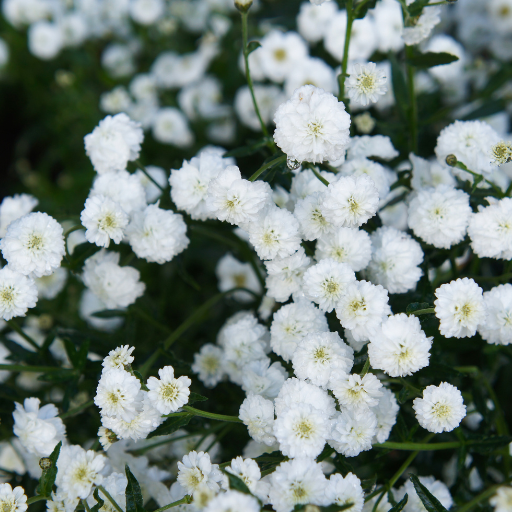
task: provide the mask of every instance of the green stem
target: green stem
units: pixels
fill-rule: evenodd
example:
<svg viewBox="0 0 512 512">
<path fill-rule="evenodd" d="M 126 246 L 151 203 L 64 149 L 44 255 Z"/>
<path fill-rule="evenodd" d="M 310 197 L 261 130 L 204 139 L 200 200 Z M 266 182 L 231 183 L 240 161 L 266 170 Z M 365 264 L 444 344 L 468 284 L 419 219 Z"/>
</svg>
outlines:
<svg viewBox="0 0 512 512">
<path fill-rule="evenodd" d="M 321 181 L 324 185 L 328 187 L 329 186 L 329 182 L 319 174 L 313 166 L 310 167 L 310 168 L 319 181 Z"/>
<path fill-rule="evenodd" d="M 94 405 L 94 400 L 89 400 L 91 401 L 86 402 L 81 405 L 66 412 L 58 416 L 62 419 L 64 419 L 74 415 L 88 408 L 93 405 Z"/>
<path fill-rule="evenodd" d="M 504 194 L 502 190 L 495 184 L 491 181 L 485 178 L 480 174 L 468 169 L 464 163 L 460 161 L 456 161 L 456 163 L 451 166 L 467 172 L 472 175 L 475 179 L 474 181 L 476 186 L 482 180 L 491 186 L 501 199 L 507 195 L 507 193 Z M 447 160 L 447 164 L 450 165 L 450 162 L 449 164 Z"/>
<path fill-rule="evenodd" d="M 410 106 L 409 111 L 409 124 L 410 146 L 410 151 L 417 155 L 418 152 L 418 121 L 417 102 L 415 93 L 414 74 L 414 67 L 409 65 L 406 60 L 407 79 L 407 83 Z M 406 55 L 407 59 L 412 58 L 414 53 L 414 50 L 412 46 L 406 46 Z"/>
<path fill-rule="evenodd" d="M 11 320 L 7 320 L 7 325 L 8 323 L 9 327 L 15 331 L 34 347 L 37 351 L 39 351 L 41 347 L 28 335 L 23 331 L 21 327 L 19 327 L 15 321 Z"/>
<path fill-rule="evenodd" d="M 98 488 L 106 497 L 116 509 L 119 512 L 124 512 L 120 506 L 118 504 L 112 497 L 109 493 L 103 486 L 99 485 Z"/>
<path fill-rule="evenodd" d="M 360 374 L 362 378 L 363 377 L 364 377 L 369 370 L 370 368 L 370 360 L 368 356 L 367 358 L 364 365 L 362 370 Z"/>
<path fill-rule="evenodd" d="M 90 508 L 87 503 L 85 499 L 82 499 L 81 501 L 83 505 L 85 510 L 88 512 L 90 512 Z"/>
<path fill-rule="evenodd" d="M 193 414 L 197 416 L 203 417 L 215 420 L 222 421 L 237 423 L 244 423 L 238 417 L 211 413 L 193 408 L 193 407 L 184 405 L 183 408 L 184 410 Z"/>
<path fill-rule="evenodd" d="M 180 500 L 176 501 L 165 506 L 157 509 L 153 512 L 161 512 L 170 508 L 172 508 L 182 504 L 190 504 L 191 502 L 191 497 L 187 495 L 185 497 Z"/>
<path fill-rule="evenodd" d="M 30 505 L 39 501 L 51 499 L 49 496 L 38 495 L 32 497 L 27 500 L 27 505 Z"/>
<path fill-rule="evenodd" d="M 72 369 L 61 368 L 57 367 L 37 366 L 10 364 L 0 364 L 0 371 L 26 372 L 45 373 L 53 372 L 58 371 L 66 371 L 73 372 Z"/>
<path fill-rule="evenodd" d="M 426 309 L 418 310 L 411 313 L 412 315 L 419 316 L 426 314 L 435 314 L 435 308 L 428 308 Z"/>
<path fill-rule="evenodd" d="M 254 91 L 254 86 L 250 72 L 249 61 L 248 36 L 248 11 L 241 12 L 242 30 L 242 40 L 245 69 L 246 78 L 255 110 L 257 116 L 263 133 L 266 138 L 268 138 L 269 134 L 266 126 L 262 118 L 257 102 Z M 268 144 L 274 154 L 276 150 L 275 145 L 271 139 Z"/>
<path fill-rule="evenodd" d="M 163 192 L 165 192 L 165 190 L 149 173 L 146 168 L 140 161 L 141 160 L 136 160 L 135 162 L 136 166 L 140 169 L 151 182 Z"/>
<path fill-rule="evenodd" d="M 344 45 L 344 49 L 342 61 L 342 66 L 341 73 L 338 77 L 339 87 L 339 94 L 338 99 L 346 104 L 345 97 L 345 82 L 347 74 L 348 60 L 349 49 L 352 29 L 353 24 L 354 20 L 353 0 L 347 0 L 346 4 L 347 22 Z"/>
<path fill-rule="evenodd" d="M 459 508 L 457 508 L 457 512 L 467 512 L 480 502 L 487 498 L 491 497 L 497 490 L 500 487 L 504 485 L 504 483 L 500 483 L 493 486 L 487 489 L 465 504 Z"/>
<path fill-rule="evenodd" d="M 277 157 L 263 165 L 249 178 L 249 181 L 253 182 L 258 179 L 259 176 L 266 170 L 274 166 L 286 161 L 287 157 L 286 155 L 282 155 L 278 157 Z"/>
<path fill-rule="evenodd" d="M 150 323 L 159 329 L 168 333 L 172 332 L 170 328 L 165 325 L 162 324 L 150 315 L 143 310 L 138 307 L 135 306 L 129 309 L 133 312 L 146 321 Z"/>
<path fill-rule="evenodd" d="M 460 447 L 461 443 L 457 441 L 452 442 L 446 442 L 430 444 L 422 443 L 416 443 L 408 442 L 404 443 L 396 442 L 386 442 L 372 445 L 375 448 L 388 449 L 404 451 L 431 451 L 449 449 L 454 449 Z M 469 441 L 465 444 L 472 444 Z"/>
</svg>

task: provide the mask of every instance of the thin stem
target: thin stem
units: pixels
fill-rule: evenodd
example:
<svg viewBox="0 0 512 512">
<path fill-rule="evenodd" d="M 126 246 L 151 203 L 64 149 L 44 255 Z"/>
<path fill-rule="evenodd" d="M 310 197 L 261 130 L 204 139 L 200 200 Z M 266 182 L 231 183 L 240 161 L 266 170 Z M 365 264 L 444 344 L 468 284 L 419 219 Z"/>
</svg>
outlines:
<svg viewBox="0 0 512 512">
<path fill-rule="evenodd" d="M 457 509 L 457 512 L 467 512 L 477 504 L 485 499 L 491 497 L 495 493 L 497 489 L 505 484 L 505 482 L 497 484 L 487 489 L 468 502 L 464 504 L 464 505 Z"/>
<path fill-rule="evenodd" d="M 341 73 L 338 77 L 339 87 L 339 94 L 338 99 L 345 102 L 345 82 L 347 74 L 348 60 L 349 49 L 352 29 L 354 19 L 353 0 L 347 0 L 346 4 L 347 22 L 344 45 L 344 49 L 342 61 L 342 66 Z"/>
<path fill-rule="evenodd" d="M 172 331 L 172 330 L 158 321 L 149 314 L 147 313 L 143 310 L 138 307 L 132 307 L 131 310 L 132 311 L 139 316 L 159 329 L 167 333 L 173 332 Z"/>
<path fill-rule="evenodd" d="M 328 187 L 329 186 L 329 182 L 319 174 L 313 166 L 310 168 L 315 176 L 320 181 L 326 186 Z"/>
<path fill-rule="evenodd" d="M 15 321 L 11 320 L 7 320 L 7 324 L 15 331 L 33 346 L 36 350 L 37 351 L 39 351 L 41 347 L 28 335 L 23 331 L 21 327 L 19 327 Z"/>
<path fill-rule="evenodd" d="M 185 497 L 180 500 L 176 501 L 165 506 L 157 509 L 153 512 L 161 512 L 170 508 L 172 508 L 182 504 L 187 504 L 191 503 L 191 497 L 187 495 Z"/>
<path fill-rule="evenodd" d="M 256 100 L 252 78 L 250 73 L 249 60 L 248 35 L 248 11 L 241 12 L 242 30 L 242 40 L 245 69 L 246 79 L 251 95 L 255 111 L 259 121 L 264 136 L 268 138 L 269 134 L 266 126 L 263 120 Z M 269 141 L 269 146 L 272 150 L 275 154 L 275 147 L 273 141 Z"/>
<path fill-rule="evenodd" d="M 140 161 L 141 160 L 136 160 L 135 162 L 136 166 L 140 169 L 151 182 L 163 192 L 166 190 L 162 187 L 149 173 L 146 168 Z"/>
<path fill-rule="evenodd" d="M 183 409 L 197 416 L 203 417 L 215 420 L 222 421 L 237 423 L 244 423 L 238 417 L 211 413 L 204 411 L 199 410 L 194 408 L 190 406 L 183 406 Z"/>
<path fill-rule="evenodd" d="M 119 512 L 124 512 L 120 506 L 118 504 L 112 497 L 109 493 L 103 486 L 99 485 L 98 488 L 106 497 L 111 503 L 118 511 Z"/>
<path fill-rule="evenodd" d="M 407 81 L 407 87 L 408 89 L 410 106 L 409 111 L 409 124 L 410 146 L 410 151 L 417 155 L 418 149 L 418 121 L 417 102 L 415 93 L 414 74 L 414 67 L 407 64 L 407 60 L 406 59 Z M 410 46 L 406 46 L 406 57 L 409 58 L 413 57 L 414 49 Z"/>
<path fill-rule="evenodd" d="M 79 406 L 68 411 L 67 412 L 60 415 L 58 416 L 62 419 L 64 419 L 74 415 L 88 408 L 93 405 L 94 405 L 94 400 L 89 400 L 91 401 L 86 402 Z"/>
<path fill-rule="evenodd" d="M 257 180 L 260 175 L 266 170 L 274 166 L 286 161 L 287 157 L 286 155 L 281 155 L 261 166 L 249 179 L 249 181 L 253 182 Z"/>
<path fill-rule="evenodd" d="M 365 362 L 364 366 L 360 374 L 362 378 L 363 377 L 364 377 L 369 370 L 370 368 L 370 360 L 368 356 Z"/>
<path fill-rule="evenodd" d="M 87 503 L 85 499 L 82 499 L 81 501 L 83 505 L 85 510 L 88 512 L 90 512 L 90 508 Z"/>
<path fill-rule="evenodd" d="M 387 442 L 372 445 L 375 448 L 387 449 L 405 451 L 431 451 L 457 448 L 461 446 L 461 443 L 457 441 L 452 442 L 432 443 L 434 444 L 418 443 L 408 442 L 404 443 L 396 442 Z M 466 444 L 472 444 L 469 440 Z"/>
<path fill-rule="evenodd" d="M 22 365 L 12 364 L 0 364 L 0 370 L 10 371 L 17 372 L 25 372 L 46 373 L 60 371 L 67 372 L 65 371 L 73 372 L 73 370 L 71 369 L 55 367 L 41 366 Z"/>
<path fill-rule="evenodd" d="M 41 495 L 37 495 L 32 497 L 27 500 L 27 505 L 30 505 L 39 501 L 51 499 L 50 497 Z"/>
</svg>

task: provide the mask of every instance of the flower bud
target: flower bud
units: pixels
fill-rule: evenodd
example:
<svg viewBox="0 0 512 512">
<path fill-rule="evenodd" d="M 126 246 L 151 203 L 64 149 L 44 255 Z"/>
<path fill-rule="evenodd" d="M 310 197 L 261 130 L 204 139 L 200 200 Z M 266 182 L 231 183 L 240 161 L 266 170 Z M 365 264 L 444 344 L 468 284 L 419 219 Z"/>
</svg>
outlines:
<svg viewBox="0 0 512 512">
<path fill-rule="evenodd" d="M 446 158 L 446 162 L 448 166 L 453 167 L 457 164 L 457 160 L 458 161 L 456 156 L 452 154 L 449 154 Z"/>
<path fill-rule="evenodd" d="M 244 13 L 248 11 L 251 6 L 253 2 L 253 0 L 235 0 L 235 7 L 242 13 Z"/>
<path fill-rule="evenodd" d="M 49 470 L 52 466 L 52 462 L 50 458 L 48 457 L 44 457 L 39 460 L 39 465 L 42 470 L 45 471 Z"/>
</svg>

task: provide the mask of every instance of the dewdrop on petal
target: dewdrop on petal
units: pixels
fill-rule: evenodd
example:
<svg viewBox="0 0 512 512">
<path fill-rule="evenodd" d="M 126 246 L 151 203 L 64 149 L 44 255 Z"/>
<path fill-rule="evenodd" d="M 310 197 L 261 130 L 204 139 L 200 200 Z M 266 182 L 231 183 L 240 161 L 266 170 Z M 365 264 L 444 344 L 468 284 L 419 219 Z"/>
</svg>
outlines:
<svg viewBox="0 0 512 512">
<path fill-rule="evenodd" d="M 160 378 L 150 377 L 147 382 L 148 392 L 148 397 L 153 406 L 162 414 L 168 414 L 175 412 L 188 402 L 190 393 L 191 380 L 187 376 L 182 376 L 178 378 L 174 378 L 174 370 L 172 366 L 166 366 L 160 369 L 158 373 Z"/>
<path fill-rule="evenodd" d="M 386 85 L 387 79 L 385 71 L 381 68 L 377 68 L 376 63 L 371 62 L 364 64 L 356 63 L 349 65 L 348 74 L 349 75 L 346 81 L 346 89 L 350 99 L 355 102 L 367 107 L 368 103 L 376 103 L 380 97 L 386 93 L 387 89 Z"/>
<path fill-rule="evenodd" d="M 482 294 L 482 289 L 478 286 L 474 280 L 466 277 L 443 285 L 435 290 L 435 295 L 437 299 L 435 302 L 435 314 L 440 320 L 440 333 L 447 338 L 453 337 L 460 338 L 474 336 L 479 325 L 484 324 L 486 317 L 486 309 Z"/>
<path fill-rule="evenodd" d="M 301 162 L 306 161 L 315 163 L 325 161 L 334 161 L 343 157 L 350 141 L 349 137 L 350 117 L 345 110 L 344 104 L 331 94 L 311 85 L 306 85 L 297 89 L 289 100 L 278 107 L 274 117 L 276 128 L 274 135 L 275 142 L 289 158 Z"/>
<path fill-rule="evenodd" d="M 466 415 L 466 407 L 463 403 L 463 399 L 459 390 L 454 386 L 443 381 L 439 386 L 428 385 L 423 392 L 422 398 L 414 398 L 413 407 L 416 417 L 421 426 L 427 430 L 434 433 L 449 432 L 455 429 Z"/>
</svg>

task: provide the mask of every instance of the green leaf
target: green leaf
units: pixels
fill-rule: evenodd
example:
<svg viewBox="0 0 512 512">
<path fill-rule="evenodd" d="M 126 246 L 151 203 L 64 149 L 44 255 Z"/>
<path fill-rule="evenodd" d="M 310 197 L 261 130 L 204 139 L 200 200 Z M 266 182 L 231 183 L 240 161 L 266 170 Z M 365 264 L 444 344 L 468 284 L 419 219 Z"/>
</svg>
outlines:
<svg viewBox="0 0 512 512">
<path fill-rule="evenodd" d="M 398 396 L 397 399 L 397 400 L 399 404 L 403 404 L 407 399 L 409 395 L 409 389 L 404 386 L 400 391 Z"/>
<path fill-rule="evenodd" d="M 222 156 L 225 158 L 229 157 L 233 157 L 237 158 L 238 157 L 249 156 L 258 152 L 261 148 L 266 146 L 268 141 L 265 137 L 251 145 L 245 146 L 227 152 Z"/>
<path fill-rule="evenodd" d="M 196 402 L 201 402 L 206 401 L 209 399 L 197 393 L 193 392 L 191 392 L 189 396 L 189 399 L 187 405 L 191 405 Z"/>
<path fill-rule="evenodd" d="M 102 310 L 91 314 L 91 316 L 98 318 L 113 318 L 121 316 L 126 316 L 127 312 L 126 310 L 112 309 L 108 309 L 110 310 Z"/>
<path fill-rule="evenodd" d="M 358 9 L 356 5 L 355 13 L 356 13 L 355 19 L 361 19 L 365 17 L 369 9 L 371 9 L 375 8 L 376 2 L 378 0 L 368 0 L 362 7 Z"/>
<path fill-rule="evenodd" d="M 126 488 L 125 494 L 126 498 L 126 512 L 144 512 L 143 499 L 140 486 L 137 480 L 132 473 L 127 465 L 125 465 L 125 469 L 126 475 L 128 482 Z"/>
<path fill-rule="evenodd" d="M 327 444 L 326 444 L 320 455 L 317 456 L 316 461 L 319 462 L 323 461 L 330 457 L 334 452 L 335 454 L 335 450 Z"/>
<path fill-rule="evenodd" d="M 428 52 L 424 53 L 418 53 L 412 56 L 406 58 L 407 64 L 418 68 L 429 68 L 441 65 L 447 65 L 460 59 L 456 56 L 445 52 L 434 53 L 436 52 Z"/>
<path fill-rule="evenodd" d="M 407 315 L 409 315 L 417 311 L 425 309 L 428 309 L 432 307 L 429 303 L 425 303 L 413 302 L 415 303 L 411 303 L 407 306 L 406 311 Z"/>
<path fill-rule="evenodd" d="M 343 505 L 338 505 L 334 504 L 326 507 L 322 507 L 321 510 L 324 512 L 340 512 L 347 509 L 350 509 L 355 504 L 352 502 L 350 502 Z"/>
<path fill-rule="evenodd" d="M 411 475 L 410 478 L 415 488 L 417 494 L 424 506 L 428 512 L 447 512 L 447 510 L 433 494 L 421 483 L 416 475 Z"/>
<path fill-rule="evenodd" d="M 189 423 L 194 416 L 194 415 L 189 413 L 182 415 L 181 412 L 179 416 L 170 417 L 155 430 L 148 435 L 148 438 L 150 438 L 158 436 L 171 434 Z"/>
<path fill-rule="evenodd" d="M 509 445 L 512 441 L 512 436 L 485 436 L 474 434 L 468 434 L 466 439 L 472 443 L 467 445 L 470 451 L 479 453 L 483 454 L 487 454 L 494 451 L 498 449 Z"/>
<path fill-rule="evenodd" d="M 361 480 L 361 486 L 365 495 L 371 493 L 374 489 L 376 485 L 377 479 L 377 474 L 373 475 L 375 476 L 365 479 Z"/>
<path fill-rule="evenodd" d="M 249 54 L 251 53 L 261 46 L 260 42 L 256 41 L 250 41 L 247 45 L 247 54 Z"/>
<path fill-rule="evenodd" d="M 488 117 L 493 115 L 504 110 L 506 104 L 505 100 L 500 98 L 488 101 L 482 105 L 479 106 L 461 118 L 461 120 L 470 120 L 479 119 L 483 117 Z"/>
<path fill-rule="evenodd" d="M 405 494 L 401 501 L 399 502 L 388 511 L 390 512 L 401 512 L 407 503 L 408 499 L 408 494 Z"/>
<path fill-rule="evenodd" d="M 421 15 L 422 12 L 424 7 L 428 4 L 430 0 L 417 0 L 407 7 L 408 12 L 411 17 L 415 17 Z"/>
<path fill-rule="evenodd" d="M 408 103 L 408 92 L 404 74 L 402 69 L 393 53 L 389 53 L 389 59 L 391 64 L 393 93 L 401 116 L 403 119 L 407 119 L 407 113 L 409 108 Z"/>
<path fill-rule="evenodd" d="M 239 477 L 227 471 L 223 470 L 223 472 L 227 475 L 230 489 L 238 491 L 245 494 L 252 494 L 251 492 L 243 480 Z"/>
<path fill-rule="evenodd" d="M 64 368 L 58 371 L 45 373 L 39 376 L 37 380 L 47 382 L 55 382 L 53 383 L 62 382 L 66 382 L 75 379 L 77 375 L 74 370 Z"/>
<path fill-rule="evenodd" d="M 77 356 L 77 364 L 76 369 L 82 371 L 86 365 L 89 348 L 90 344 L 90 340 L 86 339 L 80 346 Z"/>
<path fill-rule="evenodd" d="M 57 444 L 52 452 L 45 462 L 49 464 L 48 469 L 43 469 L 42 474 L 39 481 L 38 491 L 40 495 L 46 496 L 50 496 L 52 491 L 53 487 L 58 471 L 57 462 L 62 444 L 62 441 Z"/>
<path fill-rule="evenodd" d="M 99 496 L 99 490 L 100 489 L 96 488 L 92 496 L 96 499 L 97 503 L 92 507 L 91 506 L 90 512 L 99 512 L 99 511 L 104 504 L 104 500 Z"/>
</svg>

